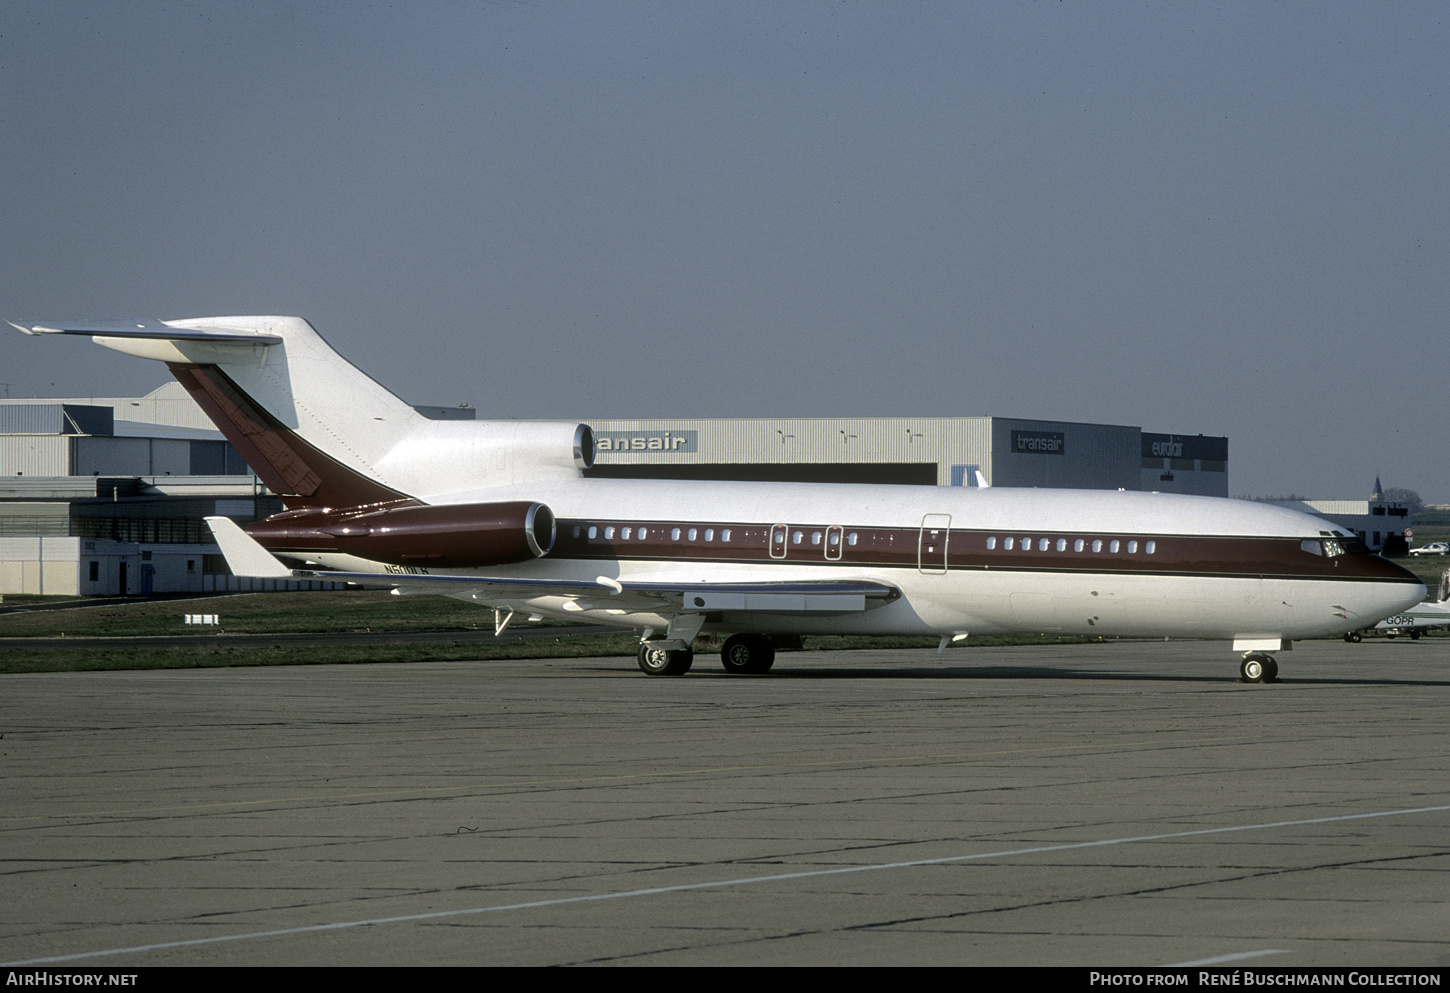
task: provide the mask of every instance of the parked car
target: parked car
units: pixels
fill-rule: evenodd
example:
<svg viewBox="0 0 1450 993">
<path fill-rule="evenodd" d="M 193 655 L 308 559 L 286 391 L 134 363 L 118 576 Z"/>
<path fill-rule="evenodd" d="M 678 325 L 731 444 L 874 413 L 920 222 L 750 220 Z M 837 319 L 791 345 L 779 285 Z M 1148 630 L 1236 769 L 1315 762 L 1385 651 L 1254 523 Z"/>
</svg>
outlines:
<svg viewBox="0 0 1450 993">
<path fill-rule="evenodd" d="M 1450 545 L 1445 542 L 1433 542 L 1418 548 L 1411 549 L 1409 554 L 1413 556 L 1428 555 L 1445 555 L 1450 554 Z"/>
</svg>

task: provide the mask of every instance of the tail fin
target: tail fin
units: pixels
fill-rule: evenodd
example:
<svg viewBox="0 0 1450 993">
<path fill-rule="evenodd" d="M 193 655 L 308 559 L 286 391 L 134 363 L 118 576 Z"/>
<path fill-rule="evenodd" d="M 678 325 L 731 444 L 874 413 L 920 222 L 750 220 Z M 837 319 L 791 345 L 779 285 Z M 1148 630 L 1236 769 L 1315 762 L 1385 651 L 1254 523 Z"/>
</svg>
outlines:
<svg viewBox="0 0 1450 993">
<path fill-rule="evenodd" d="M 292 509 L 345 508 L 407 502 L 440 503 L 479 503 L 479 491 L 576 476 L 593 462 L 594 440 L 588 426 L 559 421 L 430 421 L 337 354 L 307 322 L 297 317 L 211 317 L 174 321 L 82 322 L 13 325 L 27 333 L 83 334 L 114 350 L 163 362 L 274 492 Z"/>
<path fill-rule="evenodd" d="M 383 478 L 377 464 L 426 420 L 416 411 L 338 355 L 304 319 L 262 316 L 163 321 L 67 322 L 15 327 L 27 333 L 90 334 L 97 343 L 128 354 L 163 361 L 263 481 L 291 507 L 352 506 L 410 500 L 409 495 Z"/>
</svg>

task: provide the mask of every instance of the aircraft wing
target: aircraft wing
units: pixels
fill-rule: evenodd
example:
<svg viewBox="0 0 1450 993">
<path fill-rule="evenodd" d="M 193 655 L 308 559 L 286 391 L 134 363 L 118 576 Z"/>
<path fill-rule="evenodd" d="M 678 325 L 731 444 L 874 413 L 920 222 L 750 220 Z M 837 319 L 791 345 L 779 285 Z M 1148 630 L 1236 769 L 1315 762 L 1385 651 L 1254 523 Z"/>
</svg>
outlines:
<svg viewBox="0 0 1450 993">
<path fill-rule="evenodd" d="M 613 609 L 627 612 L 646 611 L 670 614 L 731 610 L 770 613 L 855 613 L 889 602 L 901 595 L 893 585 L 871 580 L 790 581 L 744 583 L 619 581 L 602 576 L 592 581 L 576 580 L 321 571 L 297 570 L 292 573 L 293 578 L 392 586 L 403 592 L 463 596 L 486 605 L 513 606 L 538 597 L 564 597 L 573 600 L 572 610 Z"/>
<path fill-rule="evenodd" d="M 1374 629 L 1383 632 L 1416 631 L 1446 626 L 1450 626 L 1450 602 L 1438 601 L 1426 601 L 1400 613 L 1392 615 L 1376 624 Z"/>
<path fill-rule="evenodd" d="M 427 593 L 466 598 L 489 606 L 514 606 L 539 597 L 568 597 L 576 610 L 611 609 L 628 612 L 647 611 L 668 614 L 737 611 L 764 613 L 856 613 L 896 600 L 901 592 L 891 584 L 865 579 L 736 583 L 726 582 L 655 582 L 621 581 L 602 576 L 592 580 L 546 579 L 400 573 L 371 573 L 290 569 L 227 517 L 207 517 L 207 521 L 233 573 L 238 576 L 309 579 L 391 587 L 406 593 Z"/>
</svg>

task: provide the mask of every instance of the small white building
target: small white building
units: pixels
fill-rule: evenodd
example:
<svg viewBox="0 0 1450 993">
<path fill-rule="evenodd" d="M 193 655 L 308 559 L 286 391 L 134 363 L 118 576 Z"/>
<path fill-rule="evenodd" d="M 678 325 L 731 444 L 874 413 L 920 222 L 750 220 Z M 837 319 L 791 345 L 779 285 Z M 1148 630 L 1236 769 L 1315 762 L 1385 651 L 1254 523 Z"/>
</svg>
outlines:
<svg viewBox="0 0 1450 993">
<path fill-rule="evenodd" d="M 1372 551 L 1394 554 L 1402 554 L 1408 549 L 1404 531 L 1412 525 L 1412 518 L 1409 508 L 1401 503 L 1386 500 L 1379 494 L 1368 500 L 1272 500 L 1266 502 L 1321 517 L 1357 534 Z"/>
</svg>

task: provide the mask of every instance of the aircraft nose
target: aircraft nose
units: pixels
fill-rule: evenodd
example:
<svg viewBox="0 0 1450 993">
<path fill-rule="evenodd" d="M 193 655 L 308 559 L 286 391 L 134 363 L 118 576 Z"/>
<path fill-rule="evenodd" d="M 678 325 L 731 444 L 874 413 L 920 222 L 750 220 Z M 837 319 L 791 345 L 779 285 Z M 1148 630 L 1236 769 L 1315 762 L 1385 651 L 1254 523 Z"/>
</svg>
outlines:
<svg viewBox="0 0 1450 993">
<path fill-rule="evenodd" d="M 1426 596 L 1426 585 L 1418 576 L 1402 566 L 1378 555 L 1344 556 L 1345 565 L 1351 570 L 1348 578 L 1360 581 L 1353 584 L 1361 592 L 1362 616 L 1376 614 L 1375 621 L 1422 603 Z"/>
<path fill-rule="evenodd" d="M 1397 612 L 1423 603 L 1427 596 L 1427 587 L 1422 583 L 1412 587 L 1407 587 L 1404 591 L 1404 596 L 1396 601 L 1396 605 L 1390 612 Z"/>
<path fill-rule="evenodd" d="M 1416 598 L 1408 605 L 1420 603 L 1427 597 L 1427 584 L 1411 571 L 1397 563 L 1389 563 L 1398 573 L 1400 577 L 1413 583 L 1413 588 L 1407 587 L 1404 592 L 1406 596 L 1414 594 Z"/>
<path fill-rule="evenodd" d="M 1382 560 L 1404 583 L 1394 583 L 1386 584 L 1386 603 L 1384 607 L 1387 616 L 1413 607 L 1423 602 L 1427 596 L 1427 585 L 1417 576 L 1399 564 Z"/>
</svg>

